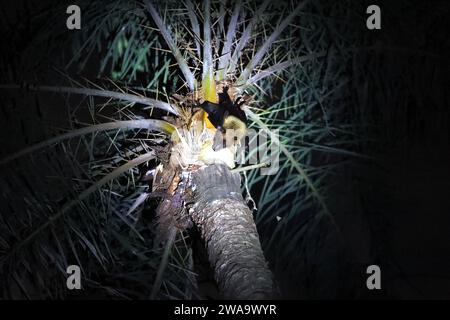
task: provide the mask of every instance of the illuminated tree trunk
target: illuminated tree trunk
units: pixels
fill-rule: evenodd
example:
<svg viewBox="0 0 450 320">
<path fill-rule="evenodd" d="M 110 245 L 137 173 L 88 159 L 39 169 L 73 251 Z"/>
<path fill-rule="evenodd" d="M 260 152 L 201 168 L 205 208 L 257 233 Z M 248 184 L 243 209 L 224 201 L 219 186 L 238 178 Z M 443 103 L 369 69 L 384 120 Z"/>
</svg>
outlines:
<svg viewBox="0 0 450 320">
<path fill-rule="evenodd" d="M 199 230 L 206 247 L 209 261 L 214 271 L 214 276 L 223 299 L 265 299 L 273 297 L 273 288 L 272 275 L 265 260 L 252 214 L 241 195 L 240 184 L 240 175 L 236 173 L 232 174 L 227 167 L 222 165 L 212 165 L 192 173 L 193 181 L 192 185 L 194 192 L 194 203 L 190 215 Z"/>
</svg>

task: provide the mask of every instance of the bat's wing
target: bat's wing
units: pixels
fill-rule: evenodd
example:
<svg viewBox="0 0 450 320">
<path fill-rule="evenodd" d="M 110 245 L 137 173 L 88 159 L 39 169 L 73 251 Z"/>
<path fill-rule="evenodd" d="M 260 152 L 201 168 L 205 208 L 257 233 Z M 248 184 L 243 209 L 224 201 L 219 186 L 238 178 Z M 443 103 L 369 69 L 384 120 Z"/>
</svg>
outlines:
<svg viewBox="0 0 450 320">
<path fill-rule="evenodd" d="M 217 128 L 222 128 L 225 117 L 229 114 L 226 108 L 222 107 L 218 104 L 207 101 L 203 102 L 200 106 L 203 110 L 207 112 L 209 121 Z"/>
</svg>

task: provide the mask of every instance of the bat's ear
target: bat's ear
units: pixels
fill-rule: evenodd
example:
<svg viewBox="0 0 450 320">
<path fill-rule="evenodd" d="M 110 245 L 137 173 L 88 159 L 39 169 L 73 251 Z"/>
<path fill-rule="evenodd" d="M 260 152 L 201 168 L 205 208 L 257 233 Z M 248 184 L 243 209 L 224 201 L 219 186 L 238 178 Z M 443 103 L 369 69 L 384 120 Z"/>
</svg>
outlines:
<svg viewBox="0 0 450 320">
<path fill-rule="evenodd" d="M 222 92 L 218 93 L 219 99 L 219 103 L 223 103 L 229 101 L 230 99 L 228 93 L 229 86 L 225 86 L 222 88 Z"/>
</svg>

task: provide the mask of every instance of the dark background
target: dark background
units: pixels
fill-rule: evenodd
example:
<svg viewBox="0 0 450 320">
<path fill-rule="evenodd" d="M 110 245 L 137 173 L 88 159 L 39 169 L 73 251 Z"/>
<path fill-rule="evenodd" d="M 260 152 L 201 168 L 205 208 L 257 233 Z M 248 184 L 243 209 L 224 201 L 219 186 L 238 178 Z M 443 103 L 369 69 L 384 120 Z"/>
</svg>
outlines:
<svg viewBox="0 0 450 320">
<path fill-rule="evenodd" d="M 348 4 L 360 10 L 361 19 L 354 22 L 354 46 L 368 48 L 359 52 L 353 68 L 354 74 L 351 83 L 354 113 L 352 117 L 365 115 L 363 121 L 372 123 L 362 133 L 367 139 L 354 150 L 372 158 L 353 160 L 340 169 L 335 181 L 330 202 L 343 238 L 340 243 L 323 235 L 323 253 L 314 264 L 314 275 L 322 281 L 301 278 L 301 291 L 289 276 L 278 275 L 286 288 L 287 298 L 387 298 L 418 299 L 427 298 L 450 299 L 450 154 L 449 150 L 450 32 L 450 6 L 448 1 L 375 1 L 382 9 L 382 30 L 368 31 L 365 26 L 365 7 L 373 3 L 349 0 Z M 12 76 L 19 83 L 24 81 L 33 83 L 36 79 L 34 70 L 18 62 L 26 56 L 39 73 L 39 81 L 52 80 L 54 70 L 53 65 L 60 57 L 45 55 L 47 45 L 58 46 L 58 37 L 50 44 L 39 42 L 39 28 L 27 24 L 27 15 L 43 14 L 46 5 L 52 6 L 53 1 L 27 2 L 10 1 L 1 7 L 2 45 L 1 51 L 2 73 L 15 72 Z M 9 121 L 11 113 L 6 106 L 6 98 L 0 99 L 3 122 L 0 139 L 2 155 L 45 136 L 45 125 L 51 125 L 56 127 L 65 125 L 64 114 L 57 106 L 62 100 L 53 99 L 51 103 L 39 100 L 40 107 L 31 109 L 18 105 L 16 110 L 21 114 L 19 122 Z M 382 291 L 368 291 L 365 286 L 367 265 L 378 264 L 382 271 Z M 329 255 L 337 257 L 339 270 L 330 270 Z M 54 20 L 55 28 L 65 27 L 65 14 Z M 34 97 L 22 97 L 17 101 L 28 105 L 35 105 Z M 45 122 L 35 124 L 36 115 L 45 112 Z M 329 226 L 325 225 L 315 231 L 322 235 L 327 233 Z M 332 295 L 327 289 L 330 281 L 338 288 Z M 48 191 L 55 187 L 47 184 Z M 64 46 L 59 54 L 64 55 Z"/>
<path fill-rule="evenodd" d="M 364 152 L 373 156 L 376 161 L 368 163 L 356 163 L 343 174 L 343 179 L 336 192 L 336 205 L 341 208 L 337 218 L 348 239 L 352 260 L 357 262 L 355 276 L 370 261 L 377 261 L 383 270 L 384 297 L 409 298 L 450 298 L 450 254 L 449 147 L 449 48 L 449 6 L 447 2 L 429 1 L 388 1 L 379 3 L 383 13 L 382 30 L 367 34 L 368 41 L 379 48 L 369 53 L 372 64 L 361 67 L 377 75 L 367 82 L 367 94 L 370 98 L 363 99 L 360 93 L 356 94 L 361 108 L 368 108 L 376 126 L 372 128 L 369 134 L 375 141 L 364 146 Z"/>
</svg>

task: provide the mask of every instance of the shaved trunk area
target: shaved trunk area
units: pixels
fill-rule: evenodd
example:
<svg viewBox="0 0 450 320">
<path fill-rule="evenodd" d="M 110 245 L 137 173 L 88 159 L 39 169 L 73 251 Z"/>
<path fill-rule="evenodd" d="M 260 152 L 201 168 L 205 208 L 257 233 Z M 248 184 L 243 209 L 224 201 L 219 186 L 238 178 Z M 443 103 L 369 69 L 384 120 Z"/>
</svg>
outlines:
<svg viewBox="0 0 450 320">
<path fill-rule="evenodd" d="M 213 165 L 201 169 L 192 173 L 192 188 L 194 192 L 193 205 L 189 215 L 199 230 L 206 247 L 209 261 L 214 271 L 214 276 L 223 299 L 264 299 L 273 298 L 273 286 L 272 275 L 265 260 L 252 214 L 242 196 L 240 186 L 240 174 L 231 172 L 225 165 Z"/>
</svg>

